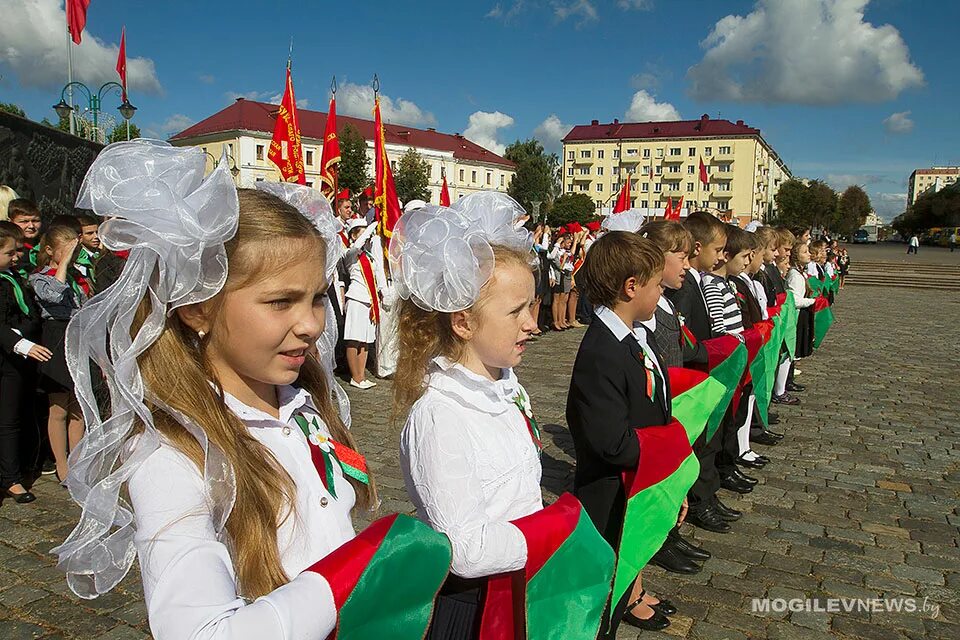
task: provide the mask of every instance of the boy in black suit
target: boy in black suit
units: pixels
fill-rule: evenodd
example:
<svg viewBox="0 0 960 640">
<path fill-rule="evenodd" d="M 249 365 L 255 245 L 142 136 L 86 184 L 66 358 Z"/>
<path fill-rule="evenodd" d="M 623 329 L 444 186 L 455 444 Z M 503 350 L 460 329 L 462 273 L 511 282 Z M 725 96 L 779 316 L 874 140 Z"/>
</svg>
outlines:
<svg viewBox="0 0 960 640">
<path fill-rule="evenodd" d="M 684 283 L 680 289 L 667 291 L 665 295 L 671 300 L 698 342 L 716 337 L 711 328 L 711 322 L 701 284 L 701 273 L 711 272 L 722 258 L 727 238 L 727 226 L 707 212 L 694 212 L 684 221 L 684 225 L 693 237 L 694 245 L 690 260 L 690 268 L 686 273 Z M 707 442 L 704 434 L 694 442 L 693 449 L 701 465 L 699 477 L 688 494 L 689 504 L 688 522 L 706 530 L 722 533 L 730 532 L 731 527 L 716 508 L 715 497 L 721 485 L 721 480 L 716 465 L 716 456 L 720 448 L 721 438 L 715 437 Z M 706 362 L 704 350 L 704 360 L 685 360 L 684 364 Z"/>
<path fill-rule="evenodd" d="M 575 363 L 567 402 L 566 415 L 576 451 L 575 492 L 597 528 L 614 549 L 618 550 L 626 505 L 622 472 L 636 469 L 639 459 L 639 444 L 633 429 L 668 424 L 671 416 L 669 382 L 665 367 L 652 344 L 653 336 L 645 330 L 635 332 L 634 327 L 653 316 L 661 291 L 660 283 L 664 264 L 663 252 L 651 242 L 633 233 L 616 231 L 607 233 L 593 244 L 580 271 L 578 280 L 595 308 L 595 315 L 581 342 Z M 676 611 L 669 603 L 644 593 L 638 577 L 633 589 L 618 602 L 612 603 L 610 637 L 614 636 L 620 619 L 643 629 L 662 629 L 670 624 L 666 617 Z"/>
</svg>

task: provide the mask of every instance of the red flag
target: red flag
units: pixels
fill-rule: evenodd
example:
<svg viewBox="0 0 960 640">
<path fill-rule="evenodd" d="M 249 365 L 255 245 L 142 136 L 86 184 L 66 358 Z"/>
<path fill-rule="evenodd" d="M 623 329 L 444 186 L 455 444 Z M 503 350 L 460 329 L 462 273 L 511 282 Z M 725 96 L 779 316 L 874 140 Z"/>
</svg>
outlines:
<svg viewBox="0 0 960 640">
<path fill-rule="evenodd" d="M 439 201 L 440 206 L 449 207 L 451 203 L 451 201 L 447 183 L 445 175 L 445 171 L 442 171 L 442 182 Z"/>
<path fill-rule="evenodd" d="M 668 199 L 664 215 L 664 220 L 668 220 L 673 218 L 673 204 L 672 197 L 668 197 Z"/>
<path fill-rule="evenodd" d="M 375 192 L 374 205 L 377 212 L 380 235 L 387 240 L 392 236 L 392 229 L 402 213 L 396 191 L 390 163 L 386 151 L 384 129 L 381 117 L 379 95 L 375 99 Z"/>
<path fill-rule="evenodd" d="M 652 164 L 651 164 L 649 168 L 649 179 L 652 180 L 654 179 L 654 168 Z"/>
<path fill-rule="evenodd" d="M 665 215 L 665 220 L 679 220 L 682 207 L 683 200 L 683 196 L 681 196 L 676 205 L 672 209 L 668 207 L 668 210 Z"/>
<path fill-rule="evenodd" d="M 627 174 L 627 179 L 623 186 L 613 209 L 613 213 L 619 213 L 628 210 L 630 207 L 630 174 Z"/>
<path fill-rule="evenodd" d="M 66 0 L 65 10 L 68 29 L 71 35 L 73 42 L 78 45 L 81 43 L 81 36 L 85 26 L 87 9 L 91 0 Z"/>
<path fill-rule="evenodd" d="M 268 153 L 268 159 L 278 167 L 283 181 L 306 184 L 301 144 L 301 138 L 296 109 L 296 105 L 292 81 L 290 63 L 288 62 L 286 73 L 286 87 L 278 113 L 274 132 Z"/>
<path fill-rule="evenodd" d="M 330 101 L 325 127 L 321 160 L 320 178 L 321 182 L 321 191 L 327 198 L 332 200 L 337 188 L 337 177 L 338 165 L 341 160 L 341 154 L 337 134 L 335 94 Z"/>
<path fill-rule="evenodd" d="M 699 163 L 699 179 L 704 187 L 708 186 L 709 180 L 706 167 L 701 156 Z"/>
<path fill-rule="evenodd" d="M 127 90 L 126 67 L 125 38 L 125 28 L 123 26 L 116 69 L 121 80 L 122 90 L 122 99 L 125 103 L 127 100 Z"/>
</svg>

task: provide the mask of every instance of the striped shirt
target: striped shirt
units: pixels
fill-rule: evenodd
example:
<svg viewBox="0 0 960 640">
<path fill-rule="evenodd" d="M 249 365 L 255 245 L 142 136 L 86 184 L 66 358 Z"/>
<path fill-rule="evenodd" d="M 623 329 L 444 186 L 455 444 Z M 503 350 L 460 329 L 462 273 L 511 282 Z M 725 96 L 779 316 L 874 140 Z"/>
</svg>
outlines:
<svg viewBox="0 0 960 640">
<path fill-rule="evenodd" d="M 723 277 L 708 273 L 702 276 L 702 286 L 713 331 L 717 333 L 736 334 L 742 334 L 744 329 L 742 314 L 737 299 L 735 286 Z"/>
</svg>

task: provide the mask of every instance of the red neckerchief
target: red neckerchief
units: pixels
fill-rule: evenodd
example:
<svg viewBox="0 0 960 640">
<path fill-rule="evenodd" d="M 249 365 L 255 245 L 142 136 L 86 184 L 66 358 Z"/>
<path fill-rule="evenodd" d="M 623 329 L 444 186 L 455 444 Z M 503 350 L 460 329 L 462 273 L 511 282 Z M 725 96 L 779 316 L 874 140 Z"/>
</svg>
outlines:
<svg viewBox="0 0 960 640">
<path fill-rule="evenodd" d="M 371 300 L 370 321 L 378 325 L 380 318 L 380 312 L 378 296 L 378 292 L 375 283 L 372 265 L 369 258 L 362 250 L 357 258 L 360 265 L 364 280 L 370 294 Z"/>
</svg>

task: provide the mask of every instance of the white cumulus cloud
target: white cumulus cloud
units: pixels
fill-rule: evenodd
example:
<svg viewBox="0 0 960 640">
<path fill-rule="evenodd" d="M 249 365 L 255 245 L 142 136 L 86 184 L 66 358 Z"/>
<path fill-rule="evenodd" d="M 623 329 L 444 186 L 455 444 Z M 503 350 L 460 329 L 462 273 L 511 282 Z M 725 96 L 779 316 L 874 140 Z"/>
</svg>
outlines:
<svg viewBox="0 0 960 640">
<path fill-rule="evenodd" d="M 641 89 L 634 94 L 630 105 L 625 114 L 626 120 L 639 122 L 652 121 L 672 121 L 681 119 L 679 112 L 672 104 L 665 102 L 657 102 L 654 96 Z"/>
<path fill-rule="evenodd" d="M 914 123 L 910 116 L 910 111 L 898 112 L 892 114 L 883 121 L 885 127 L 888 132 L 895 134 L 905 134 L 911 132 L 914 127 Z"/>
<path fill-rule="evenodd" d="M 484 17 L 491 19 L 500 19 L 505 22 L 508 22 L 526 8 L 527 4 L 524 0 L 514 0 L 511 5 L 505 9 L 503 3 L 496 3 Z"/>
<path fill-rule="evenodd" d="M 499 111 L 491 112 L 477 111 L 469 116 L 468 125 L 463 134 L 465 138 L 499 155 L 505 152 L 506 145 L 496 138 L 501 129 L 514 125 L 514 119 L 510 116 Z"/>
<path fill-rule="evenodd" d="M 752 12 L 745 16 L 729 15 L 719 20 L 701 45 L 706 51 L 702 60 L 688 70 L 691 94 L 695 99 L 766 103 L 832 104 L 856 102 L 877 102 L 892 99 L 905 90 L 924 85 L 923 72 L 910 61 L 909 50 L 897 29 L 890 25 L 875 26 L 863 19 L 868 0 L 758 0 Z"/>
<path fill-rule="evenodd" d="M 562 147 L 561 140 L 572 129 L 572 125 L 563 123 L 556 114 L 551 114 L 542 122 L 536 128 L 533 133 L 534 137 L 541 143 L 546 151 L 550 153 L 559 153 Z"/>
<path fill-rule="evenodd" d="M 391 98 L 381 93 L 380 97 L 381 113 L 383 120 L 387 123 L 414 126 L 436 126 L 436 119 L 434 115 L 408 100 L 401 98 Z M 373 120 L 374 96 L 373 88 L 369 85 L 361 85 L 350 83 L 339 84 L 336 96 L 338 113 L 368 120 Z"/>
<path fill-rule="evenodd" d="M 170 116 L 161 123 L 154 123 L 144 126 L 143 133 L 145 137 L 164 139 L 171 137 L 176 134 L 195 124 L 196 120 L 184 114 L 177 113 Z"/>
<path fill-rule="evenodd" d="M 565 2 L 554 2 L 553 4 L 555 17 L 561 21 L 571 18 L 577 19 L 576 27 L 580 27 L 588 23 L 597 21 L 599 18 L 597 10 L 589 0 L 572 0 Z"/>
<path fill-rule="evenodd" d="M 653 9 L 653 4 L 652 0 L 617 0 L 617 5 L 620 9 L 627 10 L 640 10 L 645 11 Z"/>
<path fill-rule="evenodd" d="M 57 88 L 67 83 L 67 54 L 65 30 L 65 15 L 62 2 L 55 0 L 0 0 L 0 70 L 7 68 L 22 87 Z M 74 79 L 95 87 L 109 81 L 120 81 L 116 69 L 120 32 L 116 33 L 117 44 L 105 43 L 90 32 L 89 25 L 82 35 L 80 46 L 72 45 Z M 136 92 L 159 94 L 163 91 L 152 59 L 130 56 L 135 41 L 134 34 L 127 34 L 127 83 L 132 102 L 136 103 Z"/>
<path fill-rule="evenodd" d="M 880 183 L 885 181 L 885 176 L 874 174 L 828 173 L 825 178 L 824 181 L 833 188 L 842 191 L 847 187 L 853 185 L 863 186 Z"/>
</svg>

